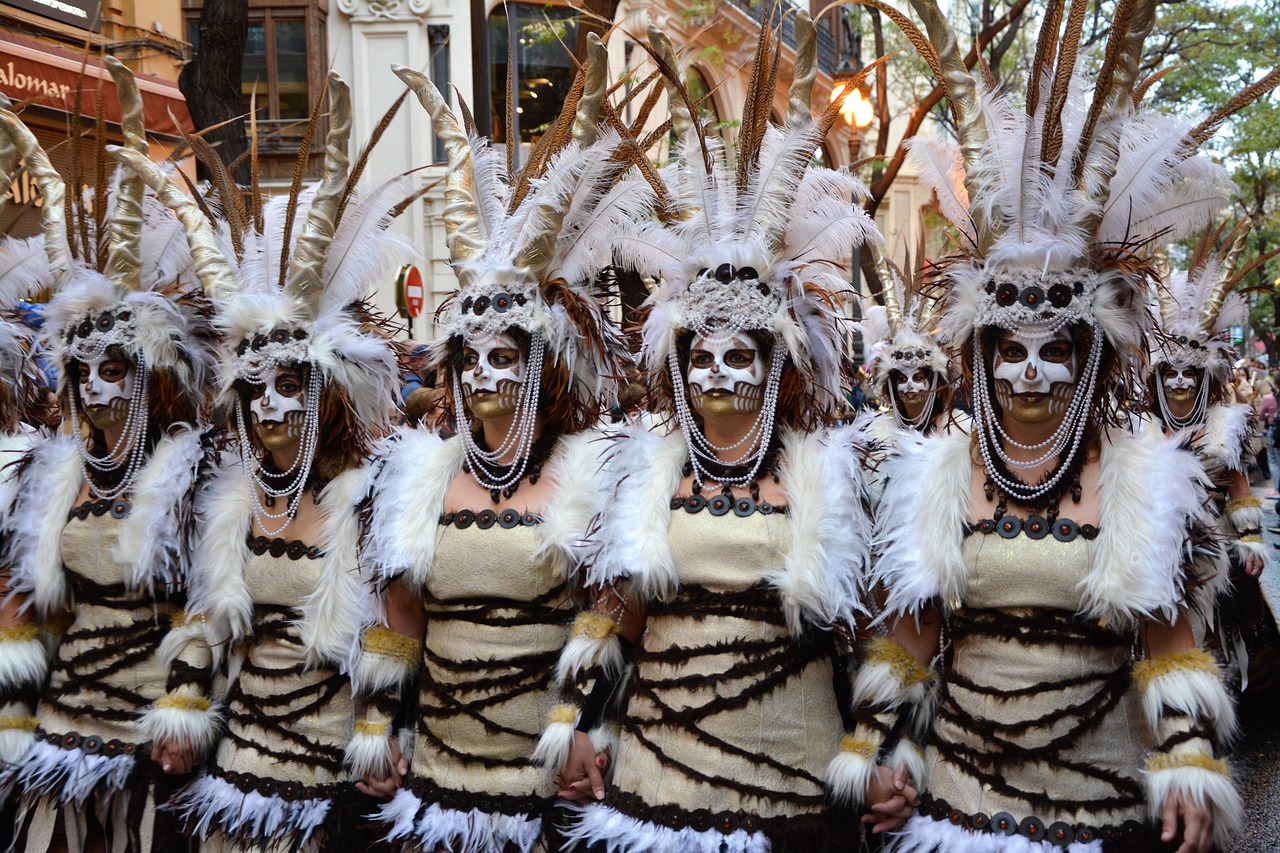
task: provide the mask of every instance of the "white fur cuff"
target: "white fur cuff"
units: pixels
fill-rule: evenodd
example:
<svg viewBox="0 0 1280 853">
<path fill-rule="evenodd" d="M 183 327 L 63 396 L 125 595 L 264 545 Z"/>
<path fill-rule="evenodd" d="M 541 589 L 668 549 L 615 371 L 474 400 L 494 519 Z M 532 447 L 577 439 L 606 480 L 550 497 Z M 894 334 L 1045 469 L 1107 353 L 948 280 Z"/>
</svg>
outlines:
<svg viewBox="0 0 1280 853">
<path fill-rule="evenodd" d="M 218 706 L 207 698 L 184 687 L 160 697 L 142 717 L 140 724 L 147 740 L 158 743 L 170 740 L 193 746 L 201 756 L 215 744 L 220 729 L 221 719 Z"/>
<path fill-rule="evenodd" d="M 393 768 L 393 760 L 390 742 L 390 723 L 358 720 L 352 737 L 345 748 L 344 764 L 350 771 L 352 776 L 358 780 L 366 777 L 383 778 L 390 776 Z"/>
<path fill-rule="evenodd" d="M 904 738 L 900 740 L 886 759 L 886 764 L 895 770 L 902 766 L 906 769 L 911 783 L 919 792 L 927 789 L 925 757 L 923 752 L 919 746 L 913 742 Z"/>
<path fill-rule="evenodd" d="M 1232 527 L 1238 534 L 1248 531 L 1256 532 L 1260 530 L 1262 522 L 1262 508 L 1257 498 L 1246 498 L 1239 501 L 1233 501 L 1228 504 L 1227 514 Z"/>
<path fill-rule="evenodd" d="M 575 735 L 576 729 L 577 711 L 572 705 L 558 705 L 549 712 L 546 725 L 533 754 L 532 761 L 554 773 L 559 772 L 568 759 Z"/>
<path fill-rule="evenodd" d="M 10 702 L 0 706 L 0 767 L 12 764 L 23 758 L 34 743 L 38 720 L 31 715 L 31 711 L 24 703 Z"/>
<path fill-rule="evenodd" d="M 1212 727 L 1220 744 L 1229 741 L 1236 731 L 1236 717 L 1234 704 L 1224 685 L 1218 666 L 1210 654 L 1202 650 L 1191 650 L 1152 657 L 1135 663 L 1132 680 L 1142 693 L 1144 709 L 1152 732 L 1159 736 L 1160 719 L 1169 712 L 1184 714 Z"/>
<path fill-rule="evenodd" d="M 876 770 L 876 761 L 879 745 L 870 739 L 854 735 L 845 735 L 841 741 L 839 750 L 827 766 L 826 779 L 831 802 L 856 808 L 863 803 Z"/>
<path fill-rule="evenodd" d="M 625 662 L 618 626 L 608 617 L 593 611 L 585 611 L 576 616 L 570 636 L 557 663 L 556 678 L 559 683 L 569 682 L 581 673 L 594 667 L 601 667 L 605 678 L 615 678 L 623 669 Z"/>
<path fill-rule="evenodd" d="M 1259 534 L 1255 534 L 1231 540 L 1231 545 L 1240 561 L 1246 561 L 1251 557 L 1259 557 L 1265 561 L 1268 554 L 1266 547 Z"/>
<path fill-rule="evenodd" d="M 1230 849 L 1229 836 L 1241 830 L 1243 819 L 1243 803 L 1225 763 L 1204 753 L 1188 753 L 1175 755 L 1159 754 L 1150 757 L 1145 774 L 1148 796 L 1148 809 L 1151 817 L 1159 818 L 1167 801 L 1173 796 L 1213 814 L 1215 839 L 1220 849 Z"/>
<path fill-rule="evenodd" d="M 45 646 L 41 639 L 39 626 L 33 624 L 0 629 L 0 686 L 11 689 L 27 686 L 41 687 L 47 674 L 48 658 Z"/>
</svg>

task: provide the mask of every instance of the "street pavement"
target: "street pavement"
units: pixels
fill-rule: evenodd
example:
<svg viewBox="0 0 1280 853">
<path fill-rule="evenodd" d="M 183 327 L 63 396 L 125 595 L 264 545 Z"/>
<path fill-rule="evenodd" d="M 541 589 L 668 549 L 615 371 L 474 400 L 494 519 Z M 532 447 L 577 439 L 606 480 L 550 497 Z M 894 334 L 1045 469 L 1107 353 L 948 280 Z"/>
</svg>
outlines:
<svg viewBox="0 0 1280 853">
<path fill-rule="evenodd" d="M 1234 765 L 1245 800 L 1245 831 L 1231 853 L 1277 853 L 1280 849 L 1280 655 L 1274 660 L 1255 669 L 1251 676 L 1252 688 L 1241 703 L 1242 736 L 1237 749 Z M 1280 604 L 1280 537 L 1264 529 L 1264 535 L 1270 555 L 1261 580 L 1270 601 Z M 1263 498 L 1264 528 L 1280 526 L 1280 519 L 1275 512 L 1275 501 Z M 1254 493 L 1262 496 L 1269 492 L 1270 488 L 1257 488 Z M 1270 682 L 1266 688 L 1262 688 L 1262 681 Z"/>
</svg>

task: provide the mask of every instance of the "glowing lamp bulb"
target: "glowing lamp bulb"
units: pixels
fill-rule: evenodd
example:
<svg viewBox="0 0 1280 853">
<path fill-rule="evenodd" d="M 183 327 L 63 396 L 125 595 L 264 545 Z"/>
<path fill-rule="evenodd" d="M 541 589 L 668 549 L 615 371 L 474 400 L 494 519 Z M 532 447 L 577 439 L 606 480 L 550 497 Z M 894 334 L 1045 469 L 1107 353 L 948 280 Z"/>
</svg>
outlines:
<svg viewBox="0 0 1280 853">
<path fill-rule="evenodd" d="M 852 127 L 865 128 L 872 122 L 874 115 L 874 107 L 869 98 L 865 96 L 860 88 L 855 87 L 843 103 L 839 111 L 846 122 Z M 834 102 L 843 97 L 848 83 L 841 82 L 833 89 L 831 95 L 831 101 Z"/>
</svg>

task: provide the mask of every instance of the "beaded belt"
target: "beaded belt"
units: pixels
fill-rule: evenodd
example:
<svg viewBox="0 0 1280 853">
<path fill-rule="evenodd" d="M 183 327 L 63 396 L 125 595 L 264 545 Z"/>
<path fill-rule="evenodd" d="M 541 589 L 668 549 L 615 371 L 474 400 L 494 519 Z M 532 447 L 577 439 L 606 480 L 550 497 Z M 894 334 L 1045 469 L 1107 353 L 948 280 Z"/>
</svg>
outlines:
<svg viewBox="0 0 1280 853">
<path fill-rule="evenodd" d="M 66 750 L 78 749 L 86 755 L 102 755 L 108 758 L 136 754 L 139 750 L 138 744 L 112 739 L 107 740 L 95 735 L 84 736 L 74 731 L 60 734 L 47 732 L 40 730 L 36 737 L 53 746 Z"/>
<path fill-rule="evenodd" d="M 228 771 L 224 772 L 216 769 L 210 772 L 211 776 L 223 780 L 244 794 L 255 792 L 265 797 L 276 796 L 287 803 L 307 799 L 331 799 L 352 789 L 353 783 L 341 782 L 309 786 L 293 781 L 282 781 L 258 776 L 245 772 Z"/>
<path fill-rule="evenodd" d="M 981 813 L 967 814 L 953 807 L 944 800 L 922 793 L 919 813 L 939 822 L 945 822 L 976 832 L 1007 836 L 1018 835 L 1035 842 L 1045 842 L 1063 849 L 1074 843 L 1102 842 L 1105 851 L 1148 851 L 1159 849 L 1161 845 L 1151 845 L 1152 837 L 1148 827 L 1136 820 L 1129 820 L 1120 825 L 1095 826 L 1057 821 L 1046 825 L 1044 821 L 1034 816 L 1027 816 L 1020 821 L 1005 811 L 991 816 Z"/>
</svg>

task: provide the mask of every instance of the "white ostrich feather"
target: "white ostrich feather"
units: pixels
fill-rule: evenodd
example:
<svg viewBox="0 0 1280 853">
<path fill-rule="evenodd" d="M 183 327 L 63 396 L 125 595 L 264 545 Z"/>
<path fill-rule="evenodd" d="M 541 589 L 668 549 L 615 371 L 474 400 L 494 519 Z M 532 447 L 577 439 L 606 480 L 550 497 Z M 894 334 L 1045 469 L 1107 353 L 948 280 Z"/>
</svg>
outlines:
<svg viewBox="0 0 1280 853">
<path fill-rule="evenodd" d="M 936 136 L 924 137 L 915 137 L 907 141 L 908 163 L 919 171 L 922 180 L 938 197 L 941 212 L 950 222 L 973 240 L 973 231 L 969 213 L 969 197 L 964 182 L 964 168 L 960 147 L 955 141 Z"/>
<path fill-rule="evenodd" d="M 391 230 L 391 207 L 405 195 L 410 184 L 408 177 L 402 176 L 383 183 L 357 203 L 348 205 L 328 251 L 324 269 L 325 287 L 319 301 L 319 312 L 323 314 L 339 311 L 363 297 L 378 278 L 384 274 L 395 259 L 419 254 L 408 241 Z"/>
<path fill-rule="evenodd" d="M 491 147 L 487 138 L 468 135 L 473 175 L 473 188 L 478 214 L 478 225 L 482 237 L 486 242 L 494 238 L 499 231 L 509 199 L 510 191 L 503 158 Z"/>
</svg>

